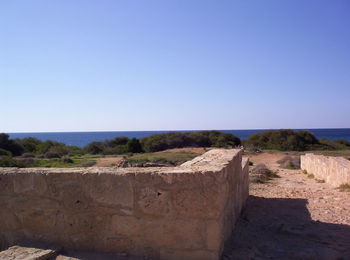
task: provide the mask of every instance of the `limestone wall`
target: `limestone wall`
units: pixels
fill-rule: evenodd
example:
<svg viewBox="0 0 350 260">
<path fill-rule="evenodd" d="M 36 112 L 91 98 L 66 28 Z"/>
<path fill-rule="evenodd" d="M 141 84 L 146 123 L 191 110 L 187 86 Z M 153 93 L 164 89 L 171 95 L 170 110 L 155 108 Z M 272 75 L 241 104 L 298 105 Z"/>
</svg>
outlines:
<svg viewBox="0 0 350 260">
<path fill-rule="evenodd" d="M 327 157 L 329 156 L 316 155 L 309 153 L 301 156 L 301 169 L 305 170 L 309 173 L 314 175 L 315 178 L 323 180 L 328 183 L 334 187 L 338 187 L 342 184 L 350 184 L 350 161 L 344 158 L 340 157 Z"/>
<path fill-rule="evenodd" d="M 244 160 L 242 165 L 241 151 L 214 149 L 178 167 L 168 168 L 53 168 L 33 168 L 29 169 L 7 168 L 0 168 L 0 242 L 3 248 L 24 240 L 44 241 L 61 245 L 68 248 L 109 252 L 125 252 L 131 255 L 147 256 L 153 259 L 219 259 L 225 241 L 231 233 L 233 226 L 248 195 L 248 161 Z"/>
</svg>

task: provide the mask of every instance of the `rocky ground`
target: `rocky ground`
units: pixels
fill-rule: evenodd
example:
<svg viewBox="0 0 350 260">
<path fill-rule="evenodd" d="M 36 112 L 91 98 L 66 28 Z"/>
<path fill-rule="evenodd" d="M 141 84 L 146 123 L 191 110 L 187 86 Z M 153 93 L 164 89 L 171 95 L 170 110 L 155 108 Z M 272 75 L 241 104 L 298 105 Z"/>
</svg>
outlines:
<svg viewBox="0 0 350 260">
<path fill-rule="evenodd" d="M 276 178 L 264 184 L 250 184 L 250 195 L 245 209 L 236 225 L 234 234 L 227 243 L 223 256 L 223 260 L 244 259 L 294 259 L 331 260 L 350 259 L 350 192 L 343 192 L 331 187 L 326 183 L 320 183 L 304 174 L 299 170 L 280 169 L 277 161 L 284 156 L 280 154 L 269 154 L 265 153 L 249 157 L 254 164 L 263 163 L 269 168 L 277 172 L 280 178 Z"/>
</svg>

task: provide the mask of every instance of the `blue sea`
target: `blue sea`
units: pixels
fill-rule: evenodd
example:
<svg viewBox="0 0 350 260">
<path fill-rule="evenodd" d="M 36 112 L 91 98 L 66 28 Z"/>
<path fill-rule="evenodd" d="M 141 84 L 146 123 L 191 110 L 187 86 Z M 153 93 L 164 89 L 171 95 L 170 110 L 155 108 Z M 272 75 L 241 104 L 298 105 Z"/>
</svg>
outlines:
<svg viewBox="0 0 350 260">
<path fill-rule="evenodd" d="M 113 131 L 109 132 L 58 132 L 26 133 L 8 133 L 11 138 L 17 138 L 34 137 L 44 141 L 47 140 L 52 140 L 64 143 L 68 145 L 73 145 L 77 146 L 82 147 L 94 141 L 102 141 L 112 139 L 116 137 L 141 138 L 146 137 L 150 135 L 155 134 L 170 132 L 191 132 L 189 131 Z M 340 128 L 338 129 L 304 129 L 313 133 L 318 139 L 326 138 L 330 140 L 345 139 L 350 141 L 350 128 Z M 242 139 L 246 139 L 252 134 L 261 132 L 267 129 L 260 129 L 258 130 L 219 130 L 227 133 L 231 133 Z"/>
</svg>

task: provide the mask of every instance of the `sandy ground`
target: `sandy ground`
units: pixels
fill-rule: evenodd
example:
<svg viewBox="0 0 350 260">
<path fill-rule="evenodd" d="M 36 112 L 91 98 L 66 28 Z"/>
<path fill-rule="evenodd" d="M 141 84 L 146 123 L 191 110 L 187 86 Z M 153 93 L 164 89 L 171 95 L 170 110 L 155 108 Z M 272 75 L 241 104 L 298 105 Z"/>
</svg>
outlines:
<svg viewBox="0 0 350 260">
<path fill-rule="evenodd" d="M 117 156 L 113 157 L 109 157 L 101 158 L 97 158 L 96 161 L 95 165 L 92 166 L 96 167 L 108 167 L 118 165 L 118 163 L 122 161 L 123 157 L 121 156 Z"/>
<path fill-rule="evenodd" d="M 332 260 L 350 259 L 350 192 L 342 192 L 324 183 L 319 183 L 315 180 L 309 178 L 299 170 L 279 169 L 277 161 L 285 155 L 264 153 L 257 155 L 249 156 L 254 165 L 264 163 L 271 169 L 277 171 L 281 178 L 277 178 L 266 184 L 250 184 L 250 196 L 247 202 L 246 207 L 236 225 L 234 233 L 226 245 L 223 259 L 296 259 Z"/>
</svg>

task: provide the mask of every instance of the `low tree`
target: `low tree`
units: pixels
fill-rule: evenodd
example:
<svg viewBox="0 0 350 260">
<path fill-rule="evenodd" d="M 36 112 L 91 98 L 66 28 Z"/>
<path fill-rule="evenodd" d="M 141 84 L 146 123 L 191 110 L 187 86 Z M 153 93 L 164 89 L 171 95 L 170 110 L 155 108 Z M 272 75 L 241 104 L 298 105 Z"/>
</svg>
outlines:
<svg viewBox="0 0 350 260">
<path fill-rule="evenodd" d="M 13 154 L 11 155 L 18 156 L 22 154 L 24 150 L 23 148 L 17 141 L 10 139 L 8 134 L 3 133 L 1 134 L 0 135 L 0 148 L 8 151 L 12 153 Z"/>
<path fill-rule="evenodd" d="M 143 150 L 141 144 L 138 139 L 134 138 L 133 138 L 129 140 L 126 145 L 127 149 L 128 152 L 133 153 L 139 153 L 143 152 Z"/>
</svg>

